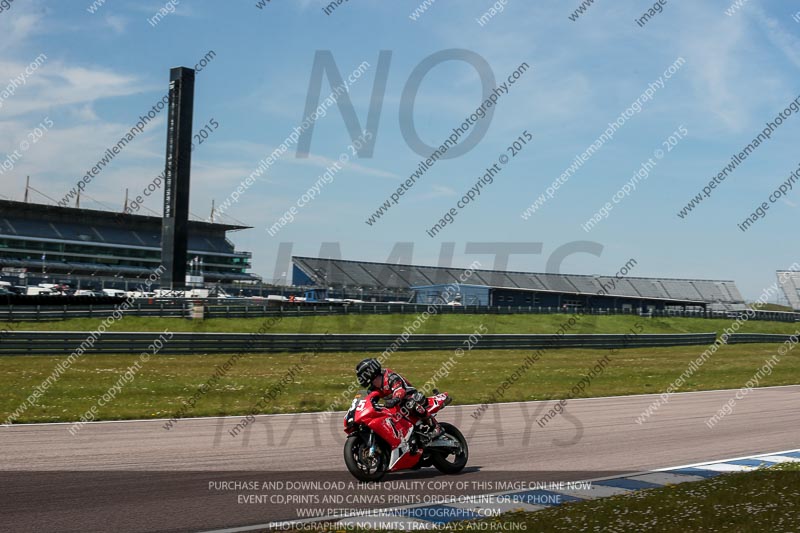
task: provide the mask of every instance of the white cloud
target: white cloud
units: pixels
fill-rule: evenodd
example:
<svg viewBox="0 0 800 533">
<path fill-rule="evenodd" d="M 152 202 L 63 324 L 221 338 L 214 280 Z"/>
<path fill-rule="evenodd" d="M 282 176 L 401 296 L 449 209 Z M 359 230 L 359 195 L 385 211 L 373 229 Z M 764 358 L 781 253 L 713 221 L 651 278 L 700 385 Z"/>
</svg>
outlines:
<svg viewBox="0 0 800 533">
<path fill-rule="evenodd" d="M 416 196 L 417 200 L 426 200 L 438 198 L 443 197 L 452 197 L 457 195 L 456 191 L 449 187 L 441 185 L 433 185 L 429 191 Z"/>
<path fill-rule="evenodd" d="M 105 18 L 105 24 L 109 27 L 113 29 L 115 33 L 120 34 L 124 33 L 127 26 L 128 21 L 123 17 L 115 15 L 107 15 Z"/>
<path fill-rule="evenodd" d="M 144 85 L 134 76 L 116 73 L 107 69 L 99 68 L 69 66 L 60 61 L 48 59 L 26 80 L 25 84 L 17 88 L 16 93 L 3 103 L 3 117 L 15 117 L 31 113 L 49 112 L 58 107 L 78 104 L 82 106 L 104 99 L 141 93 L 153 88 Z M 21 76 L 30 62 L 0 62 L 0 71 L 5 79 Z"/>
<path fill-rule="evenodd" d="M 73 108 L 69 110 L 69 115 L 74 119 L 79 122 L 87 122 L 100 120 L 91 104 L 87 104 L 82 106 Z"/>
<path fill-rule="evenodd" d="M 770 16 L 759 6 L 753 4 L 752 9 L 755 13 L 755 17 L 765 32 L 769 40 L 777 49 L 781 51 L 786 58 L 797 67 L 800 67 L 800 38 L 786 30 L 779 20 Z M 791 19 L 787 18 L 787 21 L 791 24 L 796 25 Z"/>
<path fill-rule="evenodd" d="M 43 16 L 40 14 L 31 13 L 29 8 L 22 6 L 15 5 L 16 13 L 0 14 L 0 34 L 3 38 L 0 42 L 0 51 L 6 52 L 11 49 L 24 50 L 26 43 L 31 36 L 42 31 L 43 25 Z"/>
</svg>

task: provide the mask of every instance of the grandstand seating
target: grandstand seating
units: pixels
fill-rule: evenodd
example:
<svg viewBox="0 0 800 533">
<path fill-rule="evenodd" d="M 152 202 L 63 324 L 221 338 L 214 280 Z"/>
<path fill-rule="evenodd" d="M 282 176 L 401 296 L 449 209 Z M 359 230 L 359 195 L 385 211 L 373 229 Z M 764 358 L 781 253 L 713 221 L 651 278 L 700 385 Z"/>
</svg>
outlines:
<svg viewBox="0 0 800 533">
<path fill-rule="evenodd" d="M 100 276 L 131 279 L 148 274 L 158 265 L 161 249 L 161 218 L 138 215 L 122 217 L 118 214 L 100 211 L 0 200 L 0 242 L 0 266 L 43 273 L 50 272 L 71 276 Z M 247 227 L 189 221 L 188 258 L 198 256 L 204 260 L 206 281 L 225 280 L 242 280 L 257 281 L 258 277 L 243 271 L 249 268 L 250 253 L 236 251 L 234 244 L 226 236 L 226 232 L 243 229 Z M 46 263 L 40 259 L 43 254 L 47 254 Z"/>
<path fill-rule="evenodd" d="M 658 280 L 634 278 L 627 278 L 620 281 L 609 278 L 609 282 L 616 281 L 619 286 L 618 290 L 627 290 L 626 295 L 636 295 L 649 298 L 660 298 L 664 297 L 664 287 L 658 283 Z"/>
<path fill-rule="evenodd" d="M 777 273 L 779 283 L 790 306 L 796 311 L 800 311 L 800 272 L 790 271 L 778 271 Z"/>
<path fill-rule="evenodd" d="M 75 241 L 100 244 L 112 244 L 128 246 L 143 246 L 160 248 L 161 240 L 160 231 L 156 230 L 146 231 L 141 229 L 134 231 L 119 227 L 94 225 L 90 226 L 60 222 L 56 224 L 51 222 L 28 220 L 20 218 L 4 217 L 0 219 L 0 235 L 18 236 Z M 190 234 L 188 246 L 190 251 L 234 254 L 234 249 L 231 243 L 223 236 Z"/>
<path fill-rule="evenodd" d="M 706 295 L 700 292 L 700 289 L 695 286 L 693 281 L 688 283 L 674 280 L 659 280 L 658 282 L 663 288 L 664 293 L 670 298 L 684 300 L 711 301 L 719 301 L 722 299 L 715 297 L 703 297 L 712 295 L 717 296 L 713 291 L 706 291 Z"/>
<path fill-rule="evenodd" d="M 578 295 L 591 295 L 604 294 L 615 297 L 672 301 L 680 305 L 709 305 L 718 310 L 740 310 L 745 308 L 743 299 L 733 281 L 628 277 L 617 278 L 606 276 L 570 275 L 546 273 L 508 272 L 480 269 L 462 283 L 497 288 L 519 289 Z M 413 287 L 455 283 L 466 269 L 327 259 L 294 256 L 293 263 L 315 283 L 321 286 L 346 287 L 360 287 L 366 289 L 389 290 L 409 289 Z"/>
</svg>

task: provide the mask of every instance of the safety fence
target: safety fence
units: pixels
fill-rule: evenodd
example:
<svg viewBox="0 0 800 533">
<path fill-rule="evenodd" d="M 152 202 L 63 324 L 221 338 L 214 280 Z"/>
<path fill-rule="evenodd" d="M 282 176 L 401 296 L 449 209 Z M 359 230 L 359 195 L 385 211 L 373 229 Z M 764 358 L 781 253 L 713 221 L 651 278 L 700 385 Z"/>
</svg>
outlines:
<svg viewBox="0 0 800 533">
<path fill-rule="evenodd" d="M 418 314 L 430 308 L 428 304 L 359 303 L 347 304 L 305 303 L 274 305 L 258 300 L 251 302 L 217 300 L 137 299 L 125 313 L 130 316 L 173 318 L 190 318 L 194 307 L 202 306 L 204 318 L 254 318 L 278 315 L 293 316 L 367 314 Z M 636 309 L 619 309 L 516 306 L 467 306 L 437 305 L 437 314 L 571 314 L 578 313 L 597 316 L 610 315 L 625 315 L 630 316 L 735 319 L 741 313 L 734 311 L 688 310 L 669 309 L 665 310 L 653 310 L 643 313 Z M 105 302 L 101 304 L 65 305 L 16 305 L 0 307 L 0 322 L 15 321 L 50 321 L 77 318 L 106 317 L 115 310 L 115 305 Z M 759 311 L 749 320 L 762 320 L 792 322 L 800 320 L 800 313 L 769 311 Z"/>
<path fill-rule="evenodd" d="M 277 334 L 225 333 L 185 333 L 176 332 L 170 341 L 160 350 L 160 354 L 261 353 L 307 352 L 311 351 L 380 353 L 399 338 L 397 334 Z M 565 335 L 533 334 L 486 334 L 472 349 L 480 350 L 495 349 L 513 349 L 517 350 L 574 348 L 609 349 L 635 348 L 665 346 L 706 345 L 714 342 L 717 333 L 696 333 L 692 334 L 639 334 L 634 336 L 622 334 L 569 334 Z M 36 331 L 9 331 L 0 337 L 0 355 L 69 355 L 87 339 L 87 332 Z M 103 354 L 136 354 L 146 350 L 152 341 L 154 332 L 105 332 L 85 352 Z M 406 351 L 437 350 L 454 350 L 463 346 L 470 334 L 420 334 L 410 336 L 398 349 Z"/>
<path fill-rule="evenodd" d="M 795 342 L 797 341 L 797 335 L 779 334 L 747 333 L 738 333 L 730 336 L 728 340 L 728 344 L 757 343 L 781 343 L 792 340 Z"/>
</svg>

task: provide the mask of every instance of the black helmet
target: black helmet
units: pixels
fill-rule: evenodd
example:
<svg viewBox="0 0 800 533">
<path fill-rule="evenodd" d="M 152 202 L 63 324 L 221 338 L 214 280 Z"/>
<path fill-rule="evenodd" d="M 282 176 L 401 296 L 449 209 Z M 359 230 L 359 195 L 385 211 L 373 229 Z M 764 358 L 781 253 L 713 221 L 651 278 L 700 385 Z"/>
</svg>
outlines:
<svg viewBox="0 0 800 533">
<path fill-rule="evenodd" d="M 376 359 L 372 358 L 368 358 L 359 362 L 356 366 L 357 379 L 360 385 L 366 388 L 369 387 L 373 379 L 381 374 L 382 370 L 380 362 Z"/>
</svg>

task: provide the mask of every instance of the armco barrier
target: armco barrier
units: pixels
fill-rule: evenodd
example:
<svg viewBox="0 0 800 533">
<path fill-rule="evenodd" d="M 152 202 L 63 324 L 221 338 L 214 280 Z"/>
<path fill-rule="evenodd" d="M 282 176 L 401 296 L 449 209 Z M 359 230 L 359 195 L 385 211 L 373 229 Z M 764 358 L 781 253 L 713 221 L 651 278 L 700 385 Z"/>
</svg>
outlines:
<svg viewBox="0 0 800 533">
<path fill-rule="evenodd" d="M 797 337 L 786 334 L 771 334 L 749 333 L 734 333 L 728 339 L 728 344 L 759 343 L 781 343 L 785 342 L 791 338 L 797 339 Z"/>
<path fill-rule="evenodd" d="M 69 318 L 85 318 L 100 317 L 104 318 L 112 314 L 125 300 L 118 298 L 91 298 L 79 296 L 80 304 L 74 304 L 53 305 L 54 300 L 65 301 L 70 296 L 45 296 L 50 303 L 46 304 L 11 305 L 6 307 L 0 307 L 0 322 L 31 322 L 61 320 L 65 320 Z M 125 311 L 125 315 L 136 316 L 146 316 L 166 318 L 171 317 L 175 318 L 188 317 L 189 302 L 184 301 L 162 300 L 152 300 L 152 304 L 145 300 L 134 300 L 132 307 Z M 37 296 L 26 296 L 26 298 L 40 298 Z"/>
<path fill-rule="evenodd" d="M 271 353 L 311 351 L 362 352 L 380 353 L 398 339 L 398 334 L 270 334 L 254 335 L 250 333 L 174 333 L 173 338 L 160 350 L 159 354 L 198 354 L 247 352 L 252 353 Z M 484 335 L 473 349 L 515 349 L 522 350 L 558 348 L 635 348 L 660 346 L 703 345 L 714 343 L 716 333 L 694 334 L 640 334 L 632 337 L 621 334 L 580 334 L 566 335 L 504 334 Z M 88 337 L 86 332 L 12 331 L 0 338 L 0 355 L 69 355 Z M 107 332 L 98 339 L 87 353 L 124 354 L 137 354 L 147 349 L 156 333 L 120 332 Z M 452 350 L 463 347 L 470 334 L 425 334 L 411 335 L 399 349 L 408 351 L 419 350 Z"/>
<path fill-rule="evenodd" d="M 194 301 L 204 304 L 204 318 L 254 318 L 278 315 L 293 316 L 365 314 L 418 314 L 428 309 L 428 304 L 356 303 L 348 305 L 315 302 L 279 305 L 269 304 L 264 300 L 173 299 L 136 299 L 126 313 L 130 316 L 140 316 L 170 318 L 188 318 Z M 48 296 L 26 296 L 26 304 L 0 305 L 0 322 L 11 321 L 50 321 L 77 318 L 108 316 L 120 305 L 122 299 Z M 576 309 L 559 307 L 508 306 L 445 306 L 437 306 L 437 314 L 573 314 Z M 720 318 L 731 319 L 737 316 L 734 312 L 707 311 L 654 310 L 643 316 L 655 317 Z M 790 322 L 800 320 L 800 313 L 760 311 L 751 319 Z M 588 308 L 580 311 L 587 315 L 617 315 L 640 316 L 637 309 L 610 309 Z"/>
</svg>

